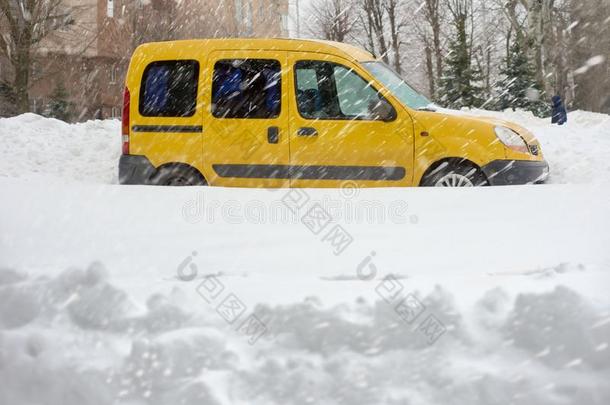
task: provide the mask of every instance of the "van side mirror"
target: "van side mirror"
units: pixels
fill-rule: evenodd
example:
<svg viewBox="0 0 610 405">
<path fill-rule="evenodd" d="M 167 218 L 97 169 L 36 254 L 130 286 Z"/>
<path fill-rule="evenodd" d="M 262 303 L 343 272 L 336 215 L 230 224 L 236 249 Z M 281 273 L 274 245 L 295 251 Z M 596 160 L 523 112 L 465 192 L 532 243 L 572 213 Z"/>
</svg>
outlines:
<svg viewBox="0 0 610 405">
<path fill-rule="evenodd" d="M 386 99 L 381 98 L 376 102 L 371 102 L 372 106 L 369 110 L 371 113 L 371 118 L 377 120 L 386 122 L 390 122 L 395 120 L 397 116 L 396 110 L 394 108 Z"/>
</svg>

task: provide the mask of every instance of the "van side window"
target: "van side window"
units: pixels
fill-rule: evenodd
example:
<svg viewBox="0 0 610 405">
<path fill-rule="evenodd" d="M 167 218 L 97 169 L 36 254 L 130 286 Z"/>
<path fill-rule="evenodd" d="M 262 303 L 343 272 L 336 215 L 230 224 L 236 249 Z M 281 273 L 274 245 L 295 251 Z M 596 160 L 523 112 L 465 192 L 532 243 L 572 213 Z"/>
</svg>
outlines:
<svg viewBox="0 0 610 405">
<path fill-rule="evenodd" d="M 190 60 L 182 60 L 180 61 L 170 61 L 154 62 L 147 66 L 144 72 L 141 87 L 139 105 L 140 115 L 150 117 L 189 117 L 194 115 L 196 110 L 199 72 L 199 62 Z"/>
<path fill-rule="evenodd" d="M 307 119 L 366 120 L 378 120 L 379 109 L 391 107 L 389 103 L 365 80 L 352 70 L 344 66 L 330 62 L 318 61 L 298 61 L 295 66 L 296 94 L 298 109 L 302 117 Z"/>
<path fill-rule="evenodd" d="M 234 60 L 221 60 L 215 63 L 213 76 L 212 97 L 212 113 L 215 118 L 259 118 L 266 119 L 279 117 L 281 108 L 281 66 L 279 61 L 258 59 L 236 59 Z"/>
</svg>

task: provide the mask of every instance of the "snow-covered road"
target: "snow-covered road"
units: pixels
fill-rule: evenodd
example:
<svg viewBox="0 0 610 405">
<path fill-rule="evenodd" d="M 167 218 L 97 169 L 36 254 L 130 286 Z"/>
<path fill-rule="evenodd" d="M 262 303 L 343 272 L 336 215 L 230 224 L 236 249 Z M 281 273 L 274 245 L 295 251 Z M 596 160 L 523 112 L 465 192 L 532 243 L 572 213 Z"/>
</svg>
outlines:
<svg viewBox="0 0 610 405">
<path fill-rule="evenodd" d="M 553 171 L 551 185 L 476 189 L 265 190 L 132 187 L 117 186 L 115 169 L 120 147 L 117 121 L 70 125 L 30 115 L 0 121 L 0 404 L 158 404 L 177 403 L 236 404 L 607 404 L 610 400 L 610 388 L 606 383 L 610 370 L 610 248 L 610 117 L 582 112 L 571 113 L 569 126 L 555 127 L 522 112 L 505 112 L 502 117 L 528 127 L 539 137 Z M 313 230 L 300 220 L 317 203 L 333 218 L 325 228 Z M 293 192 L 305 193 L 307 203 L 295 211 Z M 342 245 L 333 237 L 338 225 L 347 237 Z"/>
<path fill-rule="evenodd" d="M 204 188 L 167 189 L 158 187 L 73 184 L 69 186 L 54 180 L 31 179 L 27 182 L 17 179 L 0 179 L 0 188 L 12 191 L 3 197 L 0 221 L 6 230 L 0 237 L 3 265 L 40 274 L 98 260 L 106 264 L 113 278 L 158 281 L 171 279 L 184 258 L 197 251 L 194 261 L 202 275 L 218 273 L 244 281 L 244 293 L 259 301 L 302 298 L 317 291 L 302 287 L 302 280 L 356 279 L 356 268 L 372 251 L 380 276 L 391 273 L 405 277 L 427 277 L 440 282 L 444 277 L 524 274 L 554 267 L 562 263 L 583 264 L 599 267 L 610 262 L 609 212 L 606 188 L 596 185 L 535 186 L 477 189 L 412 189 L 358 190 L 354 196 L 351 190 L 255 190 Z M 315 205 L 324 207 L 334 220 L 317 236 L 300 220 Z M 258 278 L 286 280 L 282 290 L 272 294 L 251 288 Z M 337 225 L 341 226 L 353 241 L 337 247 L 326 235 Z M 293 193 L 305 193 L 310 201 L 294 213 L 289 203 Z M 333 301 L 361 293 L 351 288 L 338 295 L 325 295 L 324 299 Z"/>
</svg>

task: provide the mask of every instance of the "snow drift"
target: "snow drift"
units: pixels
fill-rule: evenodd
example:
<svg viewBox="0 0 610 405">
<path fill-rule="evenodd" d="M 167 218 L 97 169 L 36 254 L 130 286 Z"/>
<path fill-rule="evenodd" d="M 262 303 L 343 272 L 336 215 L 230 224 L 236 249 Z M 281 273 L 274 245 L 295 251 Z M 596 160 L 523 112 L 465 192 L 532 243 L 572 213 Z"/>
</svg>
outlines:
<svg viewBox="0 0 610 405">
<path fill-rule="evenodd" d="M 120 121 L 94 121 L 72 125 L 56 120 L 48 119 L 32 114 L 25 114 L 18 117 L 0 120 L 0 136 L 3 141 L 0 147 L 0 153 L 3 158 L 0 162 L 0 175 L 12 177 L 22 177 L 34 174 L 51 175 L 73 180 L 101 183 L 117 183 L 117 162 L 121 150 Z M 610 127 L 610 116 L 606 115 L 580 111 L 570 112 L 568 125 L 562 126 L 552 126 L 549 119 L 537 118 L 528 112 L 509 110 L 503 113 L 473 110 L 467 112 L 474 115 L 496 116 L 514 122 L 531 130 L 542 143 L 544 153 L 551 166 L 551 183 L 576 184 L 606 182 L 610 177 Z"/>
<path fill-rule="evenodd" d="M 86 269 L 72 268 L 52 277 L 30 277 L 11 270 L 0 271 L 0 402 L 8 404 L 166 404 L 170 403 L 241 404 L 509 404 L 606 404 L 610 396 L 607 378 L 609 370 L 610 311 L 599 308 L 569 288 L 559 287 L 544 293 L 525 293 L 512 297 L 500 287 L 484 293 L 464 312 L 457 308 L 450 292 L 438 286 L 422 301 L 447 321 L 448 334 L 431 347 L 417 333 L 401 324 L 388 305 L 360 300 L 325 309 L 316 299 L 282 306 L 262 306 L 257 310 L 269 320 L 274 332 L 251 347 L 216 316 L 188 303 L 184 288 L 176 287 L 168 295 L 152 294 L 143 306 L 110 282 L 101 263 L 94 263 Z"/>
<path fill-rule="evenodd" d="M 118 159 L 121 152 L 120 122 L 115 120 L 95 121 L 71 125 L 59 120 L 46 118 L 29 113 L 17 117 L 0 119 L 0 172 L 0 176 L 13 177 L 26 177 L 31 175 L 50 176 L 79 181 L 107 183 L 117 182 L 117 169 Z"/>
<path fill-rule="evenodd" d="M 509 111 L 499 115 L 531 129 L 541 141 L 552 171 L 551 185 L 473 189 L 305 190 L 312 201 L 332 209 L 333 223 L 347 228 L 355 242 L 340 256 L 304 226 L 299 216 L 281 211 L 287 190 L 133 187 L 116 185 L 116 167 L 120 149 L 120 123 L 111 120 L 72 125 L 27 114 L 0 122 L 0 404 L 262 404 L 378 404 L 389 405 L 470 404 L 606 404 L 610 402 L 610 299 L 606 290 L 610 277 L 609 191 L 610 116 L 574 111 L 567 126 L 556 127 L 527 113 Z M 239 318 L 233 319 L 204 293 L 210 285 L 224 286 L 218 301 L 233 295 L 242 306 Z M 240 325 L 253 314 L 263 322 L 263 333 L 255 335 Z M 370 279 L 363 280 L 358 269 L 376 270 Z"/>
</svg>

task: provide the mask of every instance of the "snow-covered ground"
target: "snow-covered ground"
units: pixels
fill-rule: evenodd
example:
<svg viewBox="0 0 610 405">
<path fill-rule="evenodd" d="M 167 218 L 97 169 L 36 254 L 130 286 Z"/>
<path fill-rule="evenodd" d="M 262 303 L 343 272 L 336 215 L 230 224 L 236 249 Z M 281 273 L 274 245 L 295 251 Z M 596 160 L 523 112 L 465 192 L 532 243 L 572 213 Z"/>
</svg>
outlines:
<svg viewBox="0 0 610 405">
<path fill-rule="evenodd" d="M 194 404 L 606 404 L 610 402 L 610 296 L 607 291 L 610 279 L 610 116 L 573 112 L 566 127 L 555 127 L 524 112 L 487 113 L 512 120 L 535 132 L 553 169 L 550 185 L 480 189 L 252 190 L 241 189 L 128 187 L 116 185 L 116 163 L 120 149 L 119 122 L 111 121 L 70 125 L 32 115 L 0 120 L 0 398 L 0 404 Z M 315 235 L 301 219 L 317 203 L 333 220 Z M 333 244 L 337 224 L 347 233 L 348 245 Z M 299 198 L 307 202 L 298 209 L 291 202 Z"/>
</svg>

